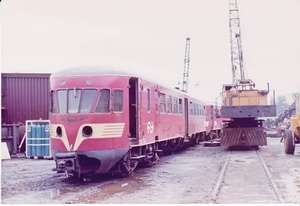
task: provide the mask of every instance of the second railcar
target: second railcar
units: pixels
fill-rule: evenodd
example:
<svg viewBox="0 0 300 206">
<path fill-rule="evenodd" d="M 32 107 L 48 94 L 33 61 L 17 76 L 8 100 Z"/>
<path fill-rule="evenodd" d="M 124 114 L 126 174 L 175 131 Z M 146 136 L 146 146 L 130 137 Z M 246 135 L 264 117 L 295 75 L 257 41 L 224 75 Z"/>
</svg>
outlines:
<svg viewBox="0 0 300 206">
<path fill-rule="evenodd" d="M 210 105 L 206 105 L 206 107 L 205 107 L 207 115 L 206 120 L 206 135 L 205 140 L 210 140 L 221 137 L 220 136 L 220 135 L 222 127 L 222 122 L 224 119 L 225 118 L 221 118 L 220 112 L 220 108 L 218 106 Z"/>
</svg>

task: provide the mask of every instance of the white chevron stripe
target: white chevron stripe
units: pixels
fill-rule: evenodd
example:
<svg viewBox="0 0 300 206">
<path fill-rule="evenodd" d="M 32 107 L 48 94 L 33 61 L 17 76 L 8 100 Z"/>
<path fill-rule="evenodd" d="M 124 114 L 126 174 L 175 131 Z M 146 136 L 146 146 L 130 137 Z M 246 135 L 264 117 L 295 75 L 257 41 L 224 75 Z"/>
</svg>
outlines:
<svg viewBox="0 0 300 206">
<path fill-rule="evenodd" d="M 50 130 L 51 138 L 56 139 L 60 139 L 63 143 L 68 151 L 76 151 L 80 145 L 84 140 L 92 139 L 111 138 L 121 138 L 124 130 L 125 123 L 102 123 L 100 124 L 84 124 L 79 127 L 77 134 L 76 140 L 73 149 L 72 147 L 69 143 L 66 133 L 65 127 L 61 124 L 50 124 Z M 88 137 L 84 137 L 82 134 L 82 128 L 86 126 L 90 126 L 93 130 L 92 136 Z M 56 130 L 59 125 L 62 129 L 62 137 L 57 137 L 56 134 Z"/>
<path fill-rule="evenodd" d="M 110 138 L 117 138 L 122 137 L 122 136 L 124 129 L 125 123 L 104 123 L 99 124 L 85 124 L 80 126 L 82 127 L 79 128 L 76 140 L 74 147 L 74 151 L 76 151 L 81 143 L 86 140 L 91 139 Z M 84 126 L 88 126 L 92 127 L 93 131 L 93 133 L 91 137 L 83 137 L 82 133 L 82 129 Z"/>
<path fill-rule="evenodd" d="M 61 124 L 50 124 L 50 137 L 54 139 L 58 139 L 62 141 L 67 150 L 70 151 L 70 147 L 68 139 L 66 133 L 65 127 Z M 56 133 L 56 130 L 59 125 L 62 129 L 62 137 L 58 137 Z"/>
</svg>

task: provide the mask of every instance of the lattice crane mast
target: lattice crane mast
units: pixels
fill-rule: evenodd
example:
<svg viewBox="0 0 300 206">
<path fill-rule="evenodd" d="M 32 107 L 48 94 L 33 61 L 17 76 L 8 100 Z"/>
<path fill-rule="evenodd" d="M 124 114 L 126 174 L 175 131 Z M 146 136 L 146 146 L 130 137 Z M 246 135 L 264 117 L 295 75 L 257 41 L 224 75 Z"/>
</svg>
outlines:
<svg viewBox="0 0 300 206">
<path fill-rule="evenodd" d="M 185 55 L 184 62 L 184 67 L 183 78 L 182 87 L 182 91 L 187 93 L 188 89 L 189 73 L 190 56 L 190 39 L 189 37 L 187 38 L 186 39 Z"/>
<path fill-rule="evenodd" d="M 237 2 L 237 0 L 230 0 L 229 3 L 229 20 L 230 34 L 231 54 L 232 74 L 232 83 L 236 83 L 238 79 L 245 79 L 243 60 L 243 56 L 241 40 L 241 33 L 240 20 L 238 7 Z"/>
</svg>

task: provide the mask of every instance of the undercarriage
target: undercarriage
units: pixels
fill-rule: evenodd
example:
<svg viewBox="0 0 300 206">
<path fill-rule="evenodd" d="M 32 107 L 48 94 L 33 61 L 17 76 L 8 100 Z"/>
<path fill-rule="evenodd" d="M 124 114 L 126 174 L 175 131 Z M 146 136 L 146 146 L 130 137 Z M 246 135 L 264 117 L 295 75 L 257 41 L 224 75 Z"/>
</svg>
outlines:
<svg viewBox="0 0 300 206">
<path fill-rule="evenodd" d="M 221 145 L 230 147 L 237 146 L 249 146 L 258 149 L 258 147 L 263 145 L 267 145 L 267 141 L 266 134 L 262 125 L 263 120 L 258 120 L 255 118 L 233 118 L 233 119 L 226 121 L 224 121 L 224 125 L 223 130 L 221 134 Z"/>
</svg>

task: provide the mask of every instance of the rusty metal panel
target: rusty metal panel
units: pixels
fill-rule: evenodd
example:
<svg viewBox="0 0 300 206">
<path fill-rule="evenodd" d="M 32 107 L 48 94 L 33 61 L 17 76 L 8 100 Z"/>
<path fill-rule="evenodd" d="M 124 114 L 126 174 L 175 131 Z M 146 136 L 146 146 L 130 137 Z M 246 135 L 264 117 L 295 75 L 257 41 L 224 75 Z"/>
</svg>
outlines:
<svg viewBox="0 0 300 206">
<path fill-rule="evenodd" d="M 267 145 L 267 140 L 266 135 L 263 128 L 261 127 L 245 127 L 243 128 L 224 128 L 222 133 L 221 134 L 221 145 L 224 146 L 252 146 L 263 145 Z"/>
<path fill-rule="evenodd" d="M 24 124 L 26 120 L 33 119 L 38 119 L 40 118 L 45 119 L 49 119 L 49 107 L 50 97 L 49 93 L 50 87 L 50 83 L 49 79 L 51 74 L 47 73 L 43 74 L 37 73 L 1 73 L 1 79 L 2 83 L 1 84 L 2 100 L 1 104 L 2 108 L 2 123 L 9 124 L 21 122 Z"/>
</svg>

